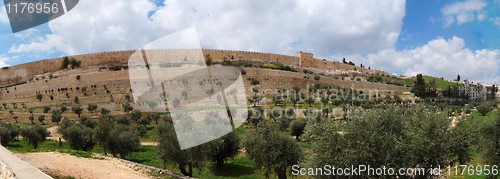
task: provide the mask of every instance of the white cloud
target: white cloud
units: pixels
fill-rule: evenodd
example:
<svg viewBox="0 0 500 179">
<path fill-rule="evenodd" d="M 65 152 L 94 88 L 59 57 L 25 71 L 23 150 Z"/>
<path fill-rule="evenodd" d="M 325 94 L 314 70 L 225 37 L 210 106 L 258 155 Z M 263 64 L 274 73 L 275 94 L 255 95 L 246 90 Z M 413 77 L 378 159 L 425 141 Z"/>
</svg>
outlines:
<svg viewBox="0 0 500 179">
<path fill-rule="evenodd" d="M 500 28 L 500 17 L 496 17 L 492 19 L 494 24 L 499 28 Z"/>
<path fill-rule="evenodd" d="M 477 19 L 480 21 L 482 21 L 486 19 L 487 18 L 487 14 L 485 13 L 480 13 L 478 14 L 477 15 Z"/>
<path fill-rule="evenodd" d="M 383 50 L 375 54 L 366 55 L 365 63 L 374 67 L 386 70 L 392 72 L 397 72 L 408 75 L 415 75 L 420 73 L 438 77 L 443 77 L 447 79 L 454 79 L 459 73 L 463 78 L 487 84 L 500 83 L 500 50 L 479 50 L 475 51 L 465 48 L 465 42 L 462 38 L 456 37 L 449 39 L 437 38 L 420 47 L 410 50 L 397 51 L 393 50 Z"/>
<path fill-rule="evenodd" d="M 441 10 L 443 17 L 444 26 L 447 27 L 451 26 L 453 24 L 461 25 L 465 23 L 471 22 L 477 19 L 477 20 L 481 21 L 486 18 L 486 14 L 482 11 L 484 7 L 488 4 L 483 0 L 467 0 L 460 2 L 456 2 L 446 5 Z"/>
<path fill-rule="evenodd" d="M 67 14 L 49 23 L 54 37 L 48 36 L 31 43 L 40 44 L 69 53 L 73 49 L 75 53 L 84 53 L 113 50 L 137 48 L 159 37 L 193 26 L 197 27 L 203 48 L 211 48 L 264 51 L 288 54 L 292 54 L 299 50 L 311 51 L 317 54 L 330 54 L 334 52 L 367 54 L 376 52 L 381 49 L 392 48 L 399 36 L 405 11 L 405 0 L 364 0 L 356 1 L 342 0 L 338 1 L 322 0 L 313 1 L 305 0 L 290 1 L 286 0 L 264 1 L 229 0 L 214 0 L 210 1 L 196 0 L 167 0 L 164 7 L 157 7 L 148 0 L 139 0 L 133 1 L 121 0 L 113 1 L 87 0 L 81 2 Z M 37 48 L 30 48 L 30 43 L 13 48 L 13 52 L 28 52 Z M 149 19 L 148 13 L 157 10 Z"/>
<path fill-rule="evenodd" d="M 10 59 L 8 57 L 2 56 L 0 54 L 0 68 L 8 66 L 11 66 L 7 64 L 5 63 Z"/>
<path fill-rule="evenodd" d="M 41 53 L 46 53 L 48 54 L 53 53 L 57 51 L 61 51 L 65 52 L 69 54 L 75 54 L 76 52 L 72 47 L 65 43 L 63 43 L 63 41 L 60 36 L 58 36 L 50 34 L 50 35 L 45 36 L 44 38 L 40 38 L 31 43 L 27 44 L 21 44 L 16 46 L 12 46 L 9 50 L 9 53 L 26 53 L 24 52 L 36 53 L 40 54 Z"/>
</svg>

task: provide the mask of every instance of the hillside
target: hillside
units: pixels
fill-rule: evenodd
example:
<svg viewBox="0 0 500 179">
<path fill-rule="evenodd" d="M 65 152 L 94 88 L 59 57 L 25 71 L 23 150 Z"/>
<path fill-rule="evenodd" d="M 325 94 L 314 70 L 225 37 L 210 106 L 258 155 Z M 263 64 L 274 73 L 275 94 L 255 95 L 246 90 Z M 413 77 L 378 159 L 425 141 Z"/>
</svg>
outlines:
<svg viewBox="0 0 500 179">
<path fill-rule="evenodd" d="M 125 66 L 129 52 L 112 52 L 105 53 L 75 56 L 74 58 L 82 61 L 81 68 L 60 70 L 62 58 L 40 61 L 14 66 L 7 69 L 0 70 L 1 81 L 6 87 L 0 88 L 0 95 L 1 103 L 7 109 L 12 109 L 21 121 L 26 121 L 30 115 L 26 109 L 34 108 L 34 113 L 42 114 L 43 106 L 59 106 L 63 105 L 72 106 L 76 102 L 80 105 L 93 104 L 110 109 L 114 113 L 121 114 L 121 104 L 127 101 L 132 101 L 132 97 L 128 71 Z M 258 80 L 260 89 L 271 89 L 283 88 L 290 89 L 294 87 L 306 88 L 314 84 L 318 84 L 335 89 L 347 89 L 366 90 L 383 96 L 399 94 L 410 89 L 402 86 L 368 82 L 365 78 L 371 74 L 381 73 L 379 71 L 366 69 L 334 62 L 330 62 L 316 59 L 307 66 L 294 66 L 292 62 L 300 59 L 295 57 L 263 54 L 263 56 L 279 57 L 277 62 L 273 60 L 265 61 L 256 53 L 245 52 L 257 57 L 238 56 L 239 60 L 234 59 L 233 62 L 250 62 L 252 65 L 239 66 L 244 72 L 243 78 L 248 96 L 252 93 L 250 79 Z M 229 50 L 227 56 L 207 51 L 214 63 L 227 64 L 233 56 Z M 12 115 L 4 111 L 0 115 L 1 119 L 11 119 Z M 273 64 L 288 67 L 284 69 L 268 67 Z M 37 94 L 41 95 L 43 99 L 37 100 Z M 14 79 L 11 75 L 12 74 L 17 74 Z M 287 58 L 293 60 L 287 62 Z M 261 94 L 265 96 L 271 94 Z M 64 114 L 70 116 L 74 114 Z M 287 63 L 291 65 L 283 65 Z M 321 67 L 316 68 L 311 66 Z M 230 64 L 236 66 L 240 65 Z"/>
</svg>

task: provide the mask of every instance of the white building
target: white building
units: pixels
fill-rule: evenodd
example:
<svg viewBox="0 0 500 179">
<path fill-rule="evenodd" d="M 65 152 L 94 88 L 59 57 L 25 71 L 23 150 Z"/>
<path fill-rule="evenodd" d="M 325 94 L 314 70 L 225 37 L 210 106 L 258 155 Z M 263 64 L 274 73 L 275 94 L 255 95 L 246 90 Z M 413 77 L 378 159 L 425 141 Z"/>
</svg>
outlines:
<svg viewBox="0 0 500 179">
<path fill-rule="evenodd" d="M 488 99 L 487 98 L 488 91 L 486 87 L 481 85 L 475 84 L 472 82 L 471 84 L 468 80 L 464 80 L 464 82 L 463 84 L 459 86 L 459 96 L 464 96 L 468 98 L 470 100 L 479 100 L 483 101 Z"/>
</svg>

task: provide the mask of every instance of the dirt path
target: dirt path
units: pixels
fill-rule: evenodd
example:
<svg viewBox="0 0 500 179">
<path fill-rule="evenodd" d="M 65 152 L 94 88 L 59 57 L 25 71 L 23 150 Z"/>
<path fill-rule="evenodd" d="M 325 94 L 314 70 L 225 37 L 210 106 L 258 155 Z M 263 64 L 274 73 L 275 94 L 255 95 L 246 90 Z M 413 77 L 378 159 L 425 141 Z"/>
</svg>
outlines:
<svg viewBox="0 0 500 179">
<path fill-rule="evenodd" d="M 42 171 L 52 176 L 58 176 L 62 177 L 71 176 L 77 178 L 129 178 L 133 179 L 140 178 L 152 178 L 147 175 L 138 171 L 136 171 L 117 160 L 111 159 L 97 159 L 81 158 L 65 154 L 50 152 L 46 152 L 44 153 L 38 153 L 16 154 L 18 156 L 23 160 L 31 164 Z"/>
<path fill-rule="evenodd" d="M 140 142 L 142 146 L 158 146 L 159 143 L 157 142 Z"/>
<path fill-rule="evenodd" d="M 50 133 L 50 136 L 46 139 L 57 141 L 59 140 L 60 137 L 63 142 L 65 140 L 63 139 L 62 138 L 62 134 L 58 133 L 58 128 L 60 127 L 56 126 L 52 126 L 54 127 L 51 127 L 47 129 Z"/>
</svg>

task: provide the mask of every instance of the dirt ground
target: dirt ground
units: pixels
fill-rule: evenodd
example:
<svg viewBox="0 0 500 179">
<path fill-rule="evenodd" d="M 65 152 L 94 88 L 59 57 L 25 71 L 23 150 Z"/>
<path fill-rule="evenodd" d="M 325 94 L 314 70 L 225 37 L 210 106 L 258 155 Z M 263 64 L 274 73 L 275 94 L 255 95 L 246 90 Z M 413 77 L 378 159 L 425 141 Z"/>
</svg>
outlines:
<svg viewBox="0 0 500 179">
<path fill-rule="evenodd" d="M 144 178 L 152 178 L 140 171 L 136 171 L 117 160 L 109 159 L 97 159 L 81 158 L 71 155 L 52 152 L 46 152 L 44 153 L 38 153 L 16 154 L 18 157 L 44 172 L 56 178 L 64 178 L 70 176 L 77 178 L 121 178 L 129 178 L 133 179 Z"/>
<path fill-rule="evenodd" d="M 62 134 L 58 133 L 58 128 L 60 127 L 56 126 L 52 126 L 54 127 L 51 127 L 47 129 L 50 133 L 50 135 L 47 139 L 56 141 L 60 141 L 59 140 L 60 137 L 63 142 L 65 140 L 63 139 L 62 138 Z"/>
</svg>

